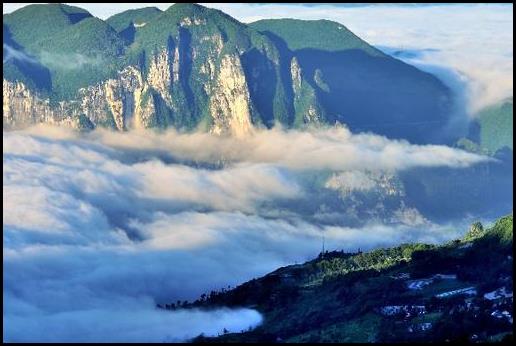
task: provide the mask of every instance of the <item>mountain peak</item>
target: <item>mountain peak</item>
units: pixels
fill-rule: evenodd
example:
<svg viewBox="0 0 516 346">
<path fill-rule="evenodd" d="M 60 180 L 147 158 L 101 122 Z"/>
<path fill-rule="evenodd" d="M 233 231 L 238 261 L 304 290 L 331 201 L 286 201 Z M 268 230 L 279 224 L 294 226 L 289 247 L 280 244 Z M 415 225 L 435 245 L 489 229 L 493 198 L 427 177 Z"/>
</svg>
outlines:
<svg viewBox="0 0 516 346">
<path fill-rule="evenodd" d="M 228 20 L 234 24 L 236 24 L 242 27 L 245 27 L 245 25 L 229 15 L 219 10 L 213 8 L 209 8 L 195 3 L 176 3 L 168 8 L 162 15 L 168 16 L 172 16 L 177 19 L 181 19 L 185 17 L 197 16 L 210 21 Z"/>
<path fill-rule="evenodd" d="M 167 13 L 171 13 L 185 15 L 189 15 L 202 14 L 205 12 L 209 11 L 213 11 L 213 10 L 201 5 L 199 5 L 195 3 L 176 3 L 172 5 L 169 8 L 163 12 Z"/>
<path fill-rule="evenodd" d="M 155 7 L 143 7 L 145 8 L 134 9 L 128 10 L 114 15 L 108 18 L 106 22 L 118 32 L 121 32 L 128 29 L 131 25 L 145 25 L 159 15 L 164 12 Z"/>
<path fill-rule="evenodd" d="M 183 9 L 192 10 L 207 10 L 208 8 L 204 6 L 200 5 L 196 3 L 175 3 L 168 8 L 167 11 L 172 10 L 185 10 Z"/>
<path fill-rule="evenodd" d="M 73 24 L 74 24 L 87 17 L 92 17 L 91 13 L 86 10 L 79 7 L 73 6 L 68 5 L 60 3 L 51 3 L 47 4 L 32 4 L 21 8 L 7 15 L 15 17 L 20 16 L 35 16 L 35 18 L 46 16 L 58 16 L 63 15 Z"/>
</svg>

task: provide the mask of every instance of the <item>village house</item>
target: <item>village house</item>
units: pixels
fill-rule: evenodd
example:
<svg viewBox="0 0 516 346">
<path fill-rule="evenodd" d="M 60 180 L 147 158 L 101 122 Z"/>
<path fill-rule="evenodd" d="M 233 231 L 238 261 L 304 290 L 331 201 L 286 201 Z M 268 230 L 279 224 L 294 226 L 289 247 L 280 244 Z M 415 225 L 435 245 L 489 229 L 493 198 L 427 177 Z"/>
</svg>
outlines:
<svg viewBox="0 0 516 346">
<path fill-rule="evenodd" d="M 477 293 L 476 289 L 473 287 L 468 287 L 460 289 L 459 289 L 441 293 L 436 295 L 435 296 L 435 297 L 440 298 L 444 298 L 460 294 L 469 295 L 476 295 Z"/>
<path fill-rule="evenodd" d="M 413 290 L 417 290 L 421 289 L 425 286 L 429 285 L 435 281 L 433 280 L 456 280 L 458 275 L 454 274 L 439 274 L 439 273 L 427 278 L 426 278 L 415 280 L 406 281 L 407 287 L 409 289 Z"/>
<path fill-rule="evenodd" d="M 387 316 L 392 316 L 397 315 L 402 313 L 407 314 L 418 314 L 416 315 L 425 314 L 426 312 L 426 307 L 423 305 L 388 305 L 390 306 L 385 306 L 381 308 L 380 309 L 380 313 Z"/>
<path fill-rule="evenodd" d="M 500 319 L 506 318 L 511 324 L 513 323 L 513 319 L 511 313 L 506 310 L 502 311 L 498 310 L 496 310 L 491 313 L 491 316 L 495 318 Z"/>
<path fill-rule="evenodd" d="M 506 291 L 505 287 L 501 287 L 491 292 L 484 294 L 484 298 L 488 300 L 492 301 L 505 298 L 512 298 L 513 296 L 513 292 L 510 292 Z"/>
</svg>

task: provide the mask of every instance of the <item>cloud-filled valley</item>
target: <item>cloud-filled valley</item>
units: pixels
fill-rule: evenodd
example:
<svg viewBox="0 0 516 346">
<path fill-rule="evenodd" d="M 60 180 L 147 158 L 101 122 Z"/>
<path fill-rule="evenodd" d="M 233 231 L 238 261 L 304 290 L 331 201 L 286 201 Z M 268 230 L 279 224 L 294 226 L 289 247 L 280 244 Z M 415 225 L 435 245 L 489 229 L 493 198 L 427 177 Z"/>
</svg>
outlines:
<svg viewBox="0 0 516 346">
<path fill-rule="evenodd" d="M 8 302 L 4 309 L 6 339 L 15 341 L 85 339 L 93 327 L 100 332 L 94 338 L 119 336 L 120 340 L 178 340 L 204 333 L 217 335 L 225 328 L 236 332 L 259 324 L 261 316 L 252 310 L 184 311 L 169 312 L 155 309 L 155 304 L 197 298 L 200 294 L 241 283 L 285 265 L 313 258 L 319 252 L 323 233 L 328 248 L 354 251 L 358 248 L 367 249 L 412 241 L 439 242 L 456 237 L 464 230 L 451 219 L 446 222 L 434 222 L 403 199 L 405 193 L 396 177 L 398 172 L 437 167 L 462 170 L 489 163 L 492 159 L 443 146 L 419 146 L 370 134 L 354 135 L 344 128 L 314 130 L 306 132 L 287 130 L 257 131 L 245 140 L 198 133 L 184 134 L 171 130 L 159 133 L 148 131 L 117 133 L 100 130 L 82 134 L 40 125 L 27 130 L 3 132 L 4 300 Z M 45 332 L 50 326 L 62 322 L 75 327 Z M 367 221 L 357 222 L 364 211 L 370 213 Z M 146 318 L 132 319 L 125 317 L 136 312 Z M 377 206 L 373 208 L 367 198 L 373 198 Z"/>
<path fill-rule="evenodd" d="M 162 305 L 196 300 L 202 295 L 232 288 L 282 267 L 315 259 L 322 249 L 354 252 L 414 243 L 443 244 L 463 236 L 473 222 L 481 221 L 486 230 L 499 217 L 513 212 L 513 152 L 505 140 L 509 120 L 496 118 L 487 126 L 473 117 L 486 107 L 513 95 L 513 5 L 505 4 L 412 4 L 205 4 L 227 13 L 228 28 L 234 19 L 246 24 L 265 18 L 327 19 L 341 23 L 356 35 L 387 54 L 440 79 L 444 90 L 450 89 L 450 107 L 437 136 L 451 139 L 416 141 L 418 135 L 427 135 L 437 113 L 429 110 L 429 119 L 414 121 L 422 112 L 413 112 L 411 102 L 421 103 L 434 92 L 423 92 L 420 99 L 415 98 L 415 89 L 401 87 L 403 76 L 395 82 L 386 73 L 386 108 L 398 96 L 403 105 L 398 112 L 387 111 L 369 127 L 342 121 L 306 122 L 290 127 L 274 118 L 252 124 L 241 137 L 205 128 L 192 119 L 202 115 L 208 123 L 224 117 L 230 123 L 242 122 L 241 109 L 249 102 L 249 116 L 255 116 L 254 94 L 263 89 L 268 108 L 282 110 L 268 83 L 277 79 L 263 66 L 246 70 L 258 56 L 246 53 L 219 78 L 209 74 L 189 75 L 191 68 L 206 58 L 202 71 L 221 71 L 220 53 L 239 46 L 226 46 L 212 58 L 199 55 L 211 36 L 187 52 L 191 33 L 205 33 L 198 19 L 177 21 L 177 45 L 161 58 L 156 55 L 147 81 L 120 77 L 95 86 L 83 99 L 64 101 L 43 91 L 41 100 L 20 84 L 12 84 L 12 94 L 24 96 L 11 105 L 4 103 L 3 160 L 3 298 L 4 342 L 185 342 L 201 334 L 208 336 L 250 330 L 270 321 L 262 305 L 214 304 L 217 308 L 160 309 Z M 4 24 L 4 66 L 11 64 L 16 73 L 26 70 L 40 77 L 42 64 L 63 73 L 62 81 L 48 75 L 49 84 L 73 84 L 68 76 L 86 71 L 114 63 L 101 55 L 44 51 L 37 54 L 9 38 Z M 295 66 L 308 77 L 304 96 L 323 95 L 333 74 L 307 68 L 292 58 L 306 48 L 289 51 L 287 63 L 278 73 L 294 84 Z M 206 96 L 228 111 L 225 115 L 208 106 L 203 114 L 195 101 L 185 113 L 173 103 L 167 116 L 134 126 L 132 121 L 159 113 L 161 100 L 166 103 L 168 95 L 175 101 Z M 119 4 L 77 4 L 102 19 L 120 11 Z M 201 75 L 218 83 L 201 85 L 202 93 L 194 95 L 189 85 Z M 379 89 L 357 104 L 357 118 L 365 119 L 365 103 L 385 92 Z M 51 117 L 61 106 L 62 119 L 78 116 L 75 130 Z M 383 126 L 409 128 L 400 136 L 375 134 Z M 353 99 L 355 84 L 331 101 L 343 105 Z M 12 108 L 24 115 L 7 127 L 5 111 Z M 103 127 L 103 113 L 121 124 L 118 131 Z M 360 81 L 366 88 L 385 79 L 361 80 L 361 69 L 348 81 Z M 302 110 L 303 103 L 292 94 L 285 104 Z M 222 88 L 234 84 L 223 93 L 206 94 L 207 90 Z M 138 23 L 139 36 L 154 27 Z M 96 106 L 71 115 L 86 102 Z M 335 87 L 350 74 L 335 75 Z M 142 88 L 128 93 L 124 90 L 141 82 Z M 124 4 L 122 8 L 141 8 L 146 4 Z M 23 5 L 7 4 L 4 14 Z M 400 122 L 389 123 L 384 116 L 400 117 Z M 149 102 L 145 112 L 137 113 L 144 101 Z M 171 4 L 153 4 L 164 11 Z M 160 93 L 167 88 L 178 94 Z M 192 120 L 186 127 L 179 120 Z M 363 69 L 375 74 L 375 67 Z"/>
</svg>

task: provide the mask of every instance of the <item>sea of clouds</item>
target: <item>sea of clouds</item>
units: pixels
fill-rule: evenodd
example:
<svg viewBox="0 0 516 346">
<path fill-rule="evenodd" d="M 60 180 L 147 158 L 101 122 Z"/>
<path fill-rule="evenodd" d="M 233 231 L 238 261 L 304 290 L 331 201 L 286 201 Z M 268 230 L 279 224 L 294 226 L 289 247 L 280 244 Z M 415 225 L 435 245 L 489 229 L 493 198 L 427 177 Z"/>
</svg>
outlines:
<svg viewBox="0 0 516 346">
<path fill-rule="evenodd" d="M 354 135 L 344 127 L 303 132 L 278 129 L 256 132 L 244 139 L 214 136 L 206 133 L 192 133 L 137 131 L 122 134 L 101 130 L 82 134 L 61 128 L 37 126 L 30 129 L 3 133 L 3 195 L 4 341 L 170 341 L 185 340 L 200 334 L 216 335 L 224 329 L 237 332 L 259 325 L 261 314 L 249 309 L 202 311 L 165 311 L 156 309 L 155 304 L 194 299 L 211 290 L 236 285 L 282 266 L 311 259 L 319 253 L 323 233 L 328 249 L 368 249 L 411 241 L 440 242 L 459 236 L 464 230 L 449 224 L 403 222 L 403 218 L 419 219 L 421 215 L 401 215 L 397 222 L 386 224 L 373 220 L 358 227 L 321 224 L 308 221 L 294 209 L 278 211 L 275 202 L 291 204 L 307 196 L 303 173 L 329 169 L 340 173 L 336 177 L 359 176 L 345 188 L 362 190 L 360 170 L 401 171 L 415 167 L 469 167 L 491 159 L 444 146 L 421 146 L 369 134 Z M 369 190 L 376 181 L 368 181 Z"/>
<path fill-rule="evenodd" d="M 344 127 L 301 132 L 284 130 L 258 131 L 243 139 L 218 137 L 205 133 L 134 131 L 124 134 L 100 130 L 82 134 L 60 128 L 38 126 L 30 129 L 3 133 L 3 199 L 4 341 L 181 341 L 200 334 L 217 335 L 225 329 L 236 332 L 260 325 L 262 316 L 252 309 L 184 310 L 170 311 L 156 310 L 155 304 L 194 299 L 211 290 L 236 285 L 285 265 L 302 262 L 319 254 L 323 234 L 328 249 L 362 250 L 414 241 L 438 243 L 458 237 L 467 229 L 453 220 L 439 223 L 409 205 L 392 211 L 391 222 L 372 216 L 360 223 L 328 222 L 328 218 L 343 220 L 341 211 L 321 206 L 321 213 L 309 218 L 300 206 L 317 202 L 313 196 L 334 191 L 347 195 L 386 189 L 384 177 L 417 169 L 447 168 L 458 171 L 487 163 L 490 158 L 443 146 L 411 144 L 370 134 L 352 134 Z M 343 24 L 358 35 L 383 50 L 439 76 L 458 93 L 467 114 L 512 95 L 512 5 L 488 5 L 407 6 L 387 5 L 345 7 L 280 5 L 210 4 L 245 22 L 266 18 L 332 19 Z M 109 5 L 76 4 L 105 19 Z M 4 45 L 8 57 L 17 57 L 15 51 Z M 117 4 L 109 14 L 121 11 Z M 163 10 L 170 5 L 158 4 Z"/>
</svg>

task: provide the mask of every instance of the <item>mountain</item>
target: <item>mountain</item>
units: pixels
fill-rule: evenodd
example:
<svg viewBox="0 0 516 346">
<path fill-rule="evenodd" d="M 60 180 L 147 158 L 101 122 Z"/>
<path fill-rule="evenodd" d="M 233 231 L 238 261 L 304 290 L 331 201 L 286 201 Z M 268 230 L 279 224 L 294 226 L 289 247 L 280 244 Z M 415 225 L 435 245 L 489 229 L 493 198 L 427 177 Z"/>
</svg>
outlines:
<svg viewBox="0 0 516 346">
<path fill-rule="evenodd" d="M 174 4 L 164 12 L 152 7 L 123 12 L 103 21 L 76 7 L 58 4 L 27 6 L 4 16 L 4 128 L 17 127 L 40 122 L 59 124 L 80 128 L 103 126 L 119 130 L 134 128 L 174 127 L 183 130 L 201 129 L 219 134 L 226 133 L 242 136 L 256 128 L 270 128 L 278 122 L 287 128 L 333 125 L 338 122 L 347 124 L 353 131 L 372 131 L 396 138 L 405 138 L 418 143 L 443 141 L 438 135 L 447 122 L 452 102 L 450 90 L 434 77 L 383 53 L 362 40 L 342 25 L 331 21 L 304 21 L 288 19 L 260 21 L 246 25 L 220 11 L 193 4 Z"/>
<path fill-rule="evenodd" d="M 494 153 L 505 147 L 513 149 L 513 98 L 511 98 L 492 106 L 485 108 L 479 113 L 477 118 L 478 128 L 478 140 L 480 147 L 486 150 L 490 153 Z"/>
<path fill-rule="evenodd" d="M 512 337 L 512 312 L 513 218 L 512 214 L 498 219 L 488 230 L 476 222 L 463 238 L 442 245 L 404 244 L 394 248 L 376 250 L 369 252 L 345 253 L 337 251 L 321 253 L 316 259 L 302 264 L 283 267 L 261 278 L 251 280 L 233 289 L 213 292 L 192 303 L 183 304 L 181 308 L 212 308 L 221 306 L 254 308 L 264 315 L 264 323 L 254 330 L 238 334 L 228 334 L 215 338 L 199 337 L 193 341 L 202 342 L 392 342 L 494 341 Z M 157 307 L 176 309 L 174 304 Z M 504 309 L 508 311 L 508 316 L 501 314 Z"/>
<path fill-rule="evenodd" d="M 56 35 L 84 19 L 93 17 L 86 11 L 77 7 L 58 4 L 50 4 L 46 5 L 34 4 L 20 9 L 10 14 L 3 15 L 3 36 L 3 67 L 4 81 L 18 81 L 34 90 L 41 92 L 46 96 L 52 91 L 52 84 L 50 71 L 41 58 L 34 55 L 37 51 L 38 43 Z"/>
<path fill-rule="evenodd" d="M 475 114 L 475 118 L 471 121 L 468 136 L 457 141 L 456 145 L 461 148 L 469 151 L 494 156 L 498 156 L 506 152 L 512 153 L 513 149 L 513 98 L 511 97 L 496 104 L 486 107 Z"/>
<path fill-rule="evenodd" d="M 289 58 L 295 58 L 307 77 L 307 82 L 312 86 L 317 98 L 332 120 L 345 123 L 357 131 L 371 131 L 417 142 L 421 138 L 432 138 L 428 135 L 447 122 L 447 111 L 451 103 L 450 96 L 443 88 L 441 82 L 434 77 L 383 53 L 359 38 L 341 24 L 325 20 L 307 21 L 288 19 L 258 21 L 250 25 L 268 36 L 283 48 L 282 53 Z"/>
<path fill-rule="evenodd" d="M 129 10 L 119 13 L 110 17 L 105 21 L 118 32 L 122 32 L 132 27 L 136 28 L 143 27 L 147 23 L 151 21 L 157 16 L 163 12 L 155 7 L 147 7 L 144 8 Z"/>
</svg>

